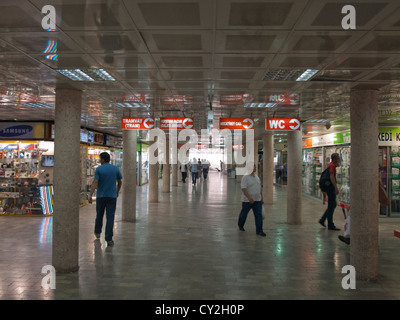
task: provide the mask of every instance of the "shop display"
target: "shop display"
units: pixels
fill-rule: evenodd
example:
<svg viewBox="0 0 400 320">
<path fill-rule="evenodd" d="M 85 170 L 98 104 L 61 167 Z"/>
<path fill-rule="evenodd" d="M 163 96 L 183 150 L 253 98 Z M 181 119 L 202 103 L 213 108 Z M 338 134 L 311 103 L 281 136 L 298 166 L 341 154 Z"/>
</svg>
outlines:
<svg viewBox="0 0 400 320">
<path fill-rule="evenodd" d="M 0 142 L 0 214 L 40 214 L 41 208 L 39 191 L 37 187 L 38 183 L 40 164 L 40 155 L 38 143 Z"/>
<path fill-rule="evenodd" d="M 391 171 L 391 173 L 389 181 L 391 188 L 391 194 L 390 192 L 391 198 L 391 212 L 400 212 L 400 178 L 399 174 L 400 166 L 400 160 L 399 147 L 397 146 L 394 146 L 390 147 L 390 154 L 391 162 L 390 160 L 391 168 L 390 173 Z"/>
<path fill-rule="evenodd" d="M 319 182 L 321 174 L 323 171 L 323 148 L 314 148 L 310 149 L 303 149 L 303 179 L 302 177 L 303 184 L 303 191 L 307 194 L 319 198 L 323 197 L 321 191 L 319 187 Z"/>
</svg>

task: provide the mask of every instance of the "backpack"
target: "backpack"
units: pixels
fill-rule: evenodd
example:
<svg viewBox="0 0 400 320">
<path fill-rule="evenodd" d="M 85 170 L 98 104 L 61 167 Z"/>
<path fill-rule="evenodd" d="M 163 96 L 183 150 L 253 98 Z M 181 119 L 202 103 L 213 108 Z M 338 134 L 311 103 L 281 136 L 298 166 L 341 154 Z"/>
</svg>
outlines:
<svg viewBox="0 0 400 320">
<path fill-rule="evenodd" d="M 330 167 L 327 167 L 322 173 L 320 177 L 319 184 L 319 186 L 322 192 L 328 192 L 333 186 L 333 185 L 330 178 Z"/>
</svg>

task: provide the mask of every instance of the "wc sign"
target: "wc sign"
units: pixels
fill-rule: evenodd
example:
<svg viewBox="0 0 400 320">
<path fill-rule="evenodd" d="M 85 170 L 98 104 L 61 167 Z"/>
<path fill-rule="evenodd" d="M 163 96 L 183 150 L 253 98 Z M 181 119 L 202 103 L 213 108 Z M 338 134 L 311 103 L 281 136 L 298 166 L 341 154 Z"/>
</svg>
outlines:
<svg viewBox="0 0 400 320">
<path fill-rule="evenodd" d="M 300 130 L 301 128 L 301 124 L 300 119 L 294 118 L 267 118 L 266 121 L 266 130 L 269 131 L 273 131 L 277 130 L 284 131 L 291 131 Z"/>
</svg>

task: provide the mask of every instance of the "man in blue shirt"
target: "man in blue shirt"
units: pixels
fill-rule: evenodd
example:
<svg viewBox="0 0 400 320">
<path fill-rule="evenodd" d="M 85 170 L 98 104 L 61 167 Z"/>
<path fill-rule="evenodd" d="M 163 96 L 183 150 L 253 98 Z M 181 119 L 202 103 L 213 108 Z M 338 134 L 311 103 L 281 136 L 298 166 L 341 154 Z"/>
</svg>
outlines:
<svg viewBox="0 0 400 320">
<path fill-rule="evenodd" d="M 117 198 L 122 185 L 122 176 L 119 170 L 116 166 L 110 164 L 110 155 L 106 152 L 102 152 L 100 155 L 100 160 L 101 166 L 96 168 L 94 177 L 89 196 L 89 203 L 92 203 L 92 196 L 97 186 L 96 203 L 96 210 L 95 229 L 94 231 L 96 238 L 99 238 L 101 233 L 103 223 L 104 211 L 106 211 L 106 218 L 105 239 L 108 245 L 113 245 L 114 243 L 112 239 L 113 235 L 114 218 L 115 214 Z"/>
</svg>

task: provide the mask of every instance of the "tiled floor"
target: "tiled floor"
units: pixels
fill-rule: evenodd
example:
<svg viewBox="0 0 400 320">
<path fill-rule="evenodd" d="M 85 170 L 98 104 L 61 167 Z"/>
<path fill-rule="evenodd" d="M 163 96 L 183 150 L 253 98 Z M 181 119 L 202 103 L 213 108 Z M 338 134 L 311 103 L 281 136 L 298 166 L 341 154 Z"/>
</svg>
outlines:
<svg viewBox="0 0 400 320">
<path fill-rule="evenodd" d="M 376 282 L 357 281 L 355 290 L 344 290 L 340 284 L 344 275 L 340 272 L 343 266 L 349 264 L 349 246 L 339 241 L 337 236 L 342 233 L 325 230 L 316 222 L 325 208 L 320 202 L 303 197 L 303 225 L 286 225 L 286 194 L 284 188 L 275 188 L 275 205 L 266 206 L 267 216 L 263 223 L 267 238 L 255 235 L 254 218 L 251 211 L 243 233 L 237 230 L 237 220 L 240 209 L 240 184 L 216 172 L 211 172 L 208 181 L 203 181 L 196 186 L 181 183 L 168 194 L 162 194 L 160 180 L 160 203 L 148 204 L 146 200 L 147 186 L 137 188 L 137 223 L 122 222 L 120 216 L 121 204 L 118 204 L 113 247 L 107 247 L 103 239 L 95 240 L 93 233 L 95 205 L 87 205 L 80 210 L 80 268 L 78 272 L 69 274 L 56 274 L 56 289 L 43 289 L 41 285 L 44 276 L 41 272 L 43 265 L 51 265 L 51 218 L 31 217 L 0 217 L 0 299 L 142 299 L 156 300 L 207 299 L 214 300 L 323 299 L 400 299 L 400 239 L 393 237 L 393 230 L 400 227 L 400 219 L 380 218 L 380 279 Z M 336 226 L 343 227 L 344 217 L 338 208 L 335 213 Z"/>
</svg>

